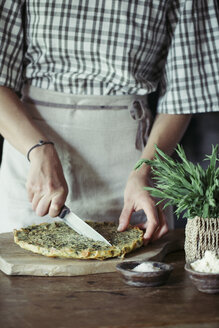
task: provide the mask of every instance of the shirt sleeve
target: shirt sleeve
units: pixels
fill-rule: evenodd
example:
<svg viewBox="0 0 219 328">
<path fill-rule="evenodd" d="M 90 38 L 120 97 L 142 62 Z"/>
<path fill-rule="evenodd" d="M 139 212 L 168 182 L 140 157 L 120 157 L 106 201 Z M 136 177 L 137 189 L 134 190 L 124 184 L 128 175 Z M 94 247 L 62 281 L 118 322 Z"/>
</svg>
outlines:
<svg viewBox="0 0 219 328">
<path fill-rule="evenodd" d="M 23 60 L 23 42 L 24 38 L 22 18 L 23 5 L 24 1 L 20 0 L 1 0 L 0 5 L 0 43 L 1 47 L 0 56 L 0 86 L 6 86 L 14 90 L 15 92 L 20 93 L 22 82 Z"/>
<path fill-rule="evenodd" d="M 160 85 L 161 89 L 160 98 L 158 104 L 158 113 L 181 114 L 189 114 L 219 111 L 219 7 L 217 0 L 194 0 L 192 1 L 186 0 L 184 1 L 173 1 L 172 4 L 177 3 L 179 5 L 173 5 L 168 14 L 169 28 L 171 37 L 171 41 L 163 74 Z"/>
</svg>

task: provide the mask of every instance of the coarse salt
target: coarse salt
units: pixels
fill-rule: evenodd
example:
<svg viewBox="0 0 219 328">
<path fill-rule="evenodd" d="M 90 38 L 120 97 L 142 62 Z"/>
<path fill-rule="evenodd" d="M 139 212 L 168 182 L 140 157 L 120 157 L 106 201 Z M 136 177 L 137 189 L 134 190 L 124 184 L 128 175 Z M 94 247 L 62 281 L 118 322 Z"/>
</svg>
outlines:
<svg viewBox="0 0 219 328">
<path fill-rule="evenodd" d="M 196 271 L 208 273 L 219 273 L 219 259 L 217 258 L 215 253 L 211 251 L 206 251 L 203 258 L 194 262 L 190 264 L 193 270 L 194 269 Z"/>
<path fill-rule="evenodd" d="M 152 263 L 144 262 L 140 264 L 133 268 L 132 271 L 141 272 L 152 272 L 159 271 L 160 269 L 159 267 L 155 267 Z"/>
</svg>

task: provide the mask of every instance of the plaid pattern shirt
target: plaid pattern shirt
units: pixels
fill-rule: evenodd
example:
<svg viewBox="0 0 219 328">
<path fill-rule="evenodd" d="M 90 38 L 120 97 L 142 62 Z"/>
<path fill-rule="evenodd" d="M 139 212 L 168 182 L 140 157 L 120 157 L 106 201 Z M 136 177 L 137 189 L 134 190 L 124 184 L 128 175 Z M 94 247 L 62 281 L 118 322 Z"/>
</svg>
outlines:
<svg viewBox="0 0 219 328">
<path fill-rule="evenodd" d="M 23 83 L 29 83 L 34 86 L 65 93 L 91 95 L 119 95 L 134 94 L 143 95 L 155 91 L 160 83 L 161 90 L 158 108 L 158 112 L 174 114 L 219 111 L 219 9 L 217 0 L 118 0 L 112 1 L 96 0 L 1 0 L 0 5 L 0 85 L 7 86 L 20 93 Z"/>
</svg>

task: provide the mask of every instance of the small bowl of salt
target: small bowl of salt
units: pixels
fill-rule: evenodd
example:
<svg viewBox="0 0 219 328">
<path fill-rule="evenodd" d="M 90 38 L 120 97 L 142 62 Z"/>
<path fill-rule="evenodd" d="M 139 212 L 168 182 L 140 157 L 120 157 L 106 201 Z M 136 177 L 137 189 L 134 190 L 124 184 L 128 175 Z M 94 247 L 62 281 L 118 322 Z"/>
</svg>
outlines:
<svg viewBox="0 0 219 328">
<path fill-rule="evenodd" d="M 171 265 L 160 262 L 146 261 L 125 261 L 116 265 L 117 270 L 122 275 L 123 281 L 129 285 L 137 287 L 151 287 L 163 285 L 166 283 L 173 269 Z"/>
<path fill-rule="evenodd" d="M 190 263 L 186 263 L 185 265 L 185 269 L 189 276 L 192 282 L 200 292 L 211 294 L 219 293 L 219 259 L 214 252 L 210 251 L 207 250 L 202 258 L 197 260 Z"/>
</svg>

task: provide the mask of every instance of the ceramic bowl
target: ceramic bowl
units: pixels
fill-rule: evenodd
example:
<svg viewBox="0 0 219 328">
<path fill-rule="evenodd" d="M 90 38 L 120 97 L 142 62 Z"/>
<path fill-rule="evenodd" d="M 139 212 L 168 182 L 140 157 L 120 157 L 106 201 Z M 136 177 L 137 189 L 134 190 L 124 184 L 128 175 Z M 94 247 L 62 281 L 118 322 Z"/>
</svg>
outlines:
<svg viewBox="0 0 219 328">
<path fill-rule="evenodd" d="M 196 271 L 192 269 L 189 263 L 185 264 L 185 269 L 187 272 L 189 276 L 189 277 L 198 290 L 201 292 L 213 294 L 214 293 L 219 293 L 219 273 L 205 273 Z"/>
<path fill-rule="evenodd" d="M 117 270 L 121 275 L 123 279 L 124 282 L 129 285 L 139 287 L 148 287 L 159 286 L 165 284 L 168 279 L 171 272 L 172 272 L 173 268 L 171 265 L 159 262 L 147 261 L 126 261 L 120 263 L 116 265 Z M 155 267 L 159 268 L 159 271 L 145 272 L 141 272 L 133 271 L 132 269 L 143 262 L 146 263 L 150 263 Z"/>
</svg>

